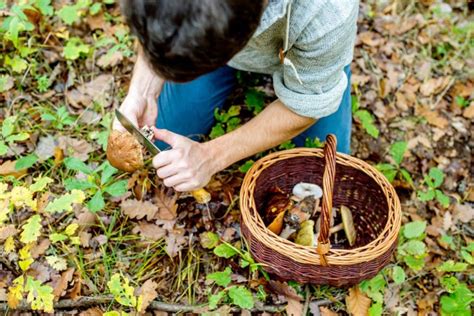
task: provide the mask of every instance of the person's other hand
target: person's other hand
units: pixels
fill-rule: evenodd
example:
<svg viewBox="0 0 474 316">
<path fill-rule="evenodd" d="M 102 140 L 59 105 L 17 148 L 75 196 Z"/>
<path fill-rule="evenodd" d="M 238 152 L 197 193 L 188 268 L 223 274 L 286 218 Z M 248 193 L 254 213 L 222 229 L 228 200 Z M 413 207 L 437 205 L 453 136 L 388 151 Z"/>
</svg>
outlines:
<svg viewBox="0 0 474 316">
<path fill-rule="evenodd" d="M 166 187 L 172 187 L 177 191 L 192 191 L 203 187 L 208 183 L 212 176 L 217 170 L 215 170 L 215 160 L 210 151 L 205 143 L 196 142 L 188 138 L 164 129 L 158 129 L 154 128 L 154 133 L 155 139 L 163 141 L 172 146 L 172 149 L 161 152 L 153 158 L 153 165 L 157 170 L 157 176 L 162 179 Z"/>
<path fill-rule="evenodd" d="M 137 92 L 129 92 L 128 94 L 122 103 L 119 109 L 134 125 L 140 128 L 145 125 L 150 126 L 154 126 L 158 115 L 157 96 L 153 95 L 144 96 Z M 113 124 L 113 129 L 125 131 L 125 129 L 115 117 Z"/>
</svg>

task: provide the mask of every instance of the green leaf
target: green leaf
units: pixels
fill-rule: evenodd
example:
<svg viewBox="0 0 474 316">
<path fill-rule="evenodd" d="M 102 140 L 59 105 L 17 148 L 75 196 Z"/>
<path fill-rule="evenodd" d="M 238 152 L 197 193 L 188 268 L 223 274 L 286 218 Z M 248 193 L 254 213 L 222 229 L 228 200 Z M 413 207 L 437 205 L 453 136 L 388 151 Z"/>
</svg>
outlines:
<svg viewBox="0 0 474 316">
<path fill-rule="evenodd" d="M 97 191 L 90 201 L 87 204 L 88 209 L 92 212 L 97 212 L 101 210 L 105 207 L 105 202 L 101 191 Z"/>
<path fill-rule="evenodd" d="M 381 316 L 383 311 L 383 303 L 379 302 L 372 304 L 370 308 L 369 309 L 369 316 Z"/>
<path fill-rule="evenodd" d="M 111 278 L 107 285 L 111 294 L 113 294 L 116 301 L 123 305 L 123 306 L 136 307 L 137 303 L 137 299 L 134 295 L 134 288 L 129 285 L 129 281 L 127 278 L 123 278 L 123 282 L 121 282 L 122 276 L 116 272 Z"/>
<path fill-rule="evenodd" d="M 67 5 L 62 7 L 58 12 L 57 10 L 57 15 L 62 21 L 68 25 L 71 25 L 76 22 L 79 21 L 80 16 L 79 15 L 79 11 L 77 6 L 69 6 Z"/>
<path fill-rule="evenodd" d="M 52 6 L 49 4 L 51 4 L 51 0 L 36 0 L 35 2 L 35 6 L 40 10 L 43 15 L 49 16 L 53 15 L 54 10 Z"/>
<path fill-rule="evenodd" d="M 407 147 L 407 142 L 403 141 L 399 141 L 401 142 L 395 142 L 395 143 L 391 145 L 390 150 L 389 150 L 392 157 L 398 166 L 399 165 L 400 165 L 403 160 L 403 157 L 406 151 Z"/>
<path fill-rule="evenodd" d="M 265 103 L 265 95 L 264 93 L 253 88 L 252 88 L 248 90 L 247 91 L 245 95 L 245 104 L 247 105 L 248 109 L 252 111 L 255 115 L 259 113 L 263 110 Z"/>
<path fill-rule="evenodd" d="M 416 240 L 409 240 L 409 241 L 402 245 L 401 248 L 409 254 L 415 256 L 420 256 L 426 253 L 426 246 L 422 241 Z"/>
<path fill-rule="evenodd" d="M 404 270 L 399 266 L 394 266 L 392 269 L 392 279 L 394 280 L 395 284 L 399 285 L 403 283 L 405 281 L 406 277 Z"/>
<path fill-rule="evenodd" d="M 8 149 L 9 147 L 5 145 L 5 143 L 1 141 L 0 142 L 0 156 L 1 156 L 5 155 L 8 151 Z"/>
<path fill-rule="evenodd" d="M 386 286 L 386 282 L 382 274 L 380 273 L 373 278 L 372 279 L 363 281 L 360 285 L 360 289 L 368 295 L 374 302 L 378 302 L 383 303 L 383 294 L 385 290 Z"/>
<path fill-rule="evenodd" d="M 248 289 L 243 286 L 236 286 L 229 288 L 228 293 L 228 294 L 232 301 L 232 303 L 238 306 L 243 309 L 250 309 L 254 307 L 254 301 L 253 297 L 251 293 Z"/>
<path fill-rule="evenodd" d="M 210 138 L 213 139 L 217 138 L 225 134 L 225 131 L 223 127 L 222 123 L 216 123 L 216 124 L 212 129 L 209 135 Z"/>
<path fill-rule="evenodd" d="M 64 57 L 69 60 L 73 60 L 77 59 L 83 55 L 87 55 L 89 53 L 90 47 L 82 42 L 79 38 L 71 38 L 67 43 L 63 50 Z"/>
<path fill-rule="evenodd" d="M 409 255 L 403 257 L 403 261 L 413 270 L 415 271 L 419 271 L 423 268 L 425 263 L 424 260 L 424 256 L 418 257 L 417 257 Z"/>
<path fill-rule="evenodd" d="M 50 266 L 54 269 L 58 271 L 63 271 L 67 269 L 67 263 L 65 259 L 57 256 L 52 255 L 50 256 L 45 256 L 46 260 Z"/>
<path fill-rule="evenodd" d="M 231 276 L 232 272 L 230 268 L 228 266 L 224 271 L 211 273 L 212 274 L 207 275 L 206 280 L 210 281 L 214 281 L 217 285 L 224 287 L 225 287 L 230 284 L 231 280 Z"/>
<path fill-rule="evenodd" d="M 200 243 L 202 247 L 208 249 L 212 249 L 216 247 L 218 245 L 219 241 L 219 237 L 216 233 L 212 232 L 202 232 L 204 233 L 200 234 Z"/>
<path fill-rule="evenodd" d="M 449 295 L 442 295 L 440 302 L 442 315 L 470 316 L 471 315 L 471 308 L 470 306 L 473 301 L 473 294 L 465 284 L 461 284 L 456 290 L 455 292 Z"/>
<path fill-rule="evenodd" d="M 29 189 L 32 193 L 39 192 L 45 189 L 47 185 L 55 181 L 52 179 L 48 177 L 38 177 L 32 185 L 30 185 Z"/>
<path fill-rule="evenodd" d="M 49 235 L 49 238 L 50 240 L 53 244 L 59 242 L 59 241 L 63 241 L 67 239 L 68 237 L 66 235 L 58 233 L 53 233 Z"/>
<path fill-rule="evenodd" d="M 247 173 L 247 172 L 253 165 L 255 163 L 254 160 L 247 160 L 244 164 L 239 167 L 239 171 L 242 173 Z"/>
<path fill-rule="evenodd" d="M 110 164 L 107 160 L 103 165 L 103 168 L 101 178 L 101 185 L 103 185 L 109 181 L 112 177 L 113 175 L 117 173 L 118 170 L 111 165 Z"/>
<path fill-rule="evenodd" d="M 78 190 L 86 190 L 94 188 L 98 188 L 97 187 L 94 183 L 92 183 L 86 180 L 80 180 L 73 178 L 69 178 L 64 181 L 65 188 L 70 191 L 75 189 Z"/>
<path fill-rule="evenodd" d="M 473 257 L 469 252 L 465 250 L 461 250 L 461 257 L 468 263 L 472 265 L 474 265 L 474 259 Z"/>
<path fill-rule="evenodd" d="M 117 182 L 116 182 L 105 188 L 105 192 L 106 192 L 112 196 L 114 197 L 118 197 L 123 195 L 127 192 L 128 188 L 128 180 L 121 180 Z"/>
<path fill-rule="evenodd" d="M 435 186 L 433 187 L 438 187 L 443 183 L 444 179 L 444 173 L 438 168 L 434 167 L 429 170 L 429 175 L 434 181 L 433 185 Z"/>
<path fill-rule="evenodd" d="M 17 160 L 15 164 L 15 170 L 18 170 L 27 169 L 35 164 L 38 160 L 38 156 L 35 154 L 30 154 L 30 155 L 23 157 Z"/>
<path fill-rule="evenodd" d="M 53 288 L 47 285 L 41 285 L 41 282 L 32 278 L 32 277 L 28 275 L 26 284 L 25 289 L 28 293 L 27 300 L 30 303 L 33 310 L 41 310 L 47 313 L 53 313 L 53 303 L 54 297 L 53 292 Z"/>
<path fill-rule="evenodd" d="M 72 190 L 71 192 L 64 195 L 56 199 L 49 203 L 45 209 L 46 212 L 52 213 L 67 212 L 71 212 L 73 204 L 79 204 L 83 202 L 85 198 L 84 192 L 77 190 Z"/>
<path fill-rule="evenodd" d="M 444 262 L 439 266 L 437 268 L 438 271 L 449 272 L 461 272 L 466 270 L 468 266 L 468 264 L 467 263 L 455 262 L 453 260 L 449 260 Z"/>
<path fill-rule="evenodd" d="M 379 130 L 377 128 L 374 124 L 374 118 L 372 114 L 366 110 L 359 110 L 355 112 L 354 116 L 358 118 L 359 119 L 361 123 L 363 128 L 366 130 L 369 135 L 375 138 L 378 138 L 379 134 Z"/>
<path fill-rule="evenodd" d="M 455 291 L 459 285 L 459 281 L 456 277 L 450 276 L 443 276 L 440 281 L 444 289 L 450 293 L 456 292 Z"/>
<path fill-rule="evenodd" d="M 213 253 L 219 257 L 227 258 L 227 259 L 232 257 L 237 254 L 237 251 L 233 248 L 227 244 L 223 243 L 215 248 Z"/>
<path fill-rule="evenodd" d="M 10 90 L 14 85 L 14 78 L 8 75 L 0 75 L 0 93 L 3 92 Z"/>
<path fill-rule="evenodd" d="M 36 214 L 29 218 L 26 223 L 23 227 L 23 231 L 20 236 L 20 241 L 26 244 L 37 241 L 37 240 L 40 235 L 41 227 L 42 229 L 41 223 L 41 219 L 40 215 Z"/>
<path fill-rule="evenodd" d="M 397 173 L 397 169 L 393 166 L 389 164 L 378 164 L 376 167 L 387 179 L 389 182 L 393 182 L 395 178 Z"/>
<path fill-rule="evenodd" d="M 208 301 L 208 305 L 210 310 L 216 309 L 218 305 L 221 300 L 225 297 L 226 293 L 225 291 L 221 291 L 216 294 L 212 295 L 209 296 Z"/>
<path fill-rule="evenodd" d="M 8 136 L 5 140 L 10 143 L 12 142 L 23 141 L 29 138 L 31 136 L 28 133 L 24 132 L 16 134 L 15 134 Z"/>
<path fill-rule="evenodd" d="M 16 54 L 13 58 L 13 59 L 8 56 L 5 57 L 5 64 L 10 66 L 13 72 L 20 74 L 24 72 L 28 67 L 28 62 L 24 59 L 17 55 Z"/>
<path fill-rule="evenodd" d="M 411 239 L 421 237 L 425 231 L 427 225 L 426 221 L 414 221 L 404 225 L 403 229 L 403 233 L 406 238 Z"/>
<path fill-rule="evenodd" d="M 14 125 L 16 121 L 16 116 L 9 116 L 11 117 L 7 117 L 2 123 L 2 135 L 5 139 L 6 138 L 12 134 L 14 130 Z"/>
<path fill-rule="evenodd" d="M 101 3 L 95 3 L 90 7 L 89 11 L 91 15 L 95 15 L 100 12 L 101 8 Z"/>
<path fill-rule="evenodd" d="M 435 191 L 431 189 L 427 189 L 429 190 L 424 192 L 422 191 L 417 191 L 419 200 L 425 202 L 433 200 L 435 197 Z"/>
<path fill-rule="evenodd" d="M 85 173 L 85 174 L 90 175 L 92 172 L 92 170 L 83 162 L 77 158 L 73 157 L 69 157 L 64 159 L 64 163 L 67 169 L 71 170 L 78 171 Z"/>
<path fill-rule="evenodd" d="M 437 189 L 436 188 L 435 193 L 436 198 L 441 205 L 446 208 L 447 207 L 450 205 L 450 201 L 449 197 L 444 194 L 441 190 Z"/>
<path fill-rule="evenodd" d="M 404 181 L 408 182 L 413 188 L 414 184 L 413 180 L 410 174 L 406 169 L 402 168 L 401 167 L 400 172 L 402 175 L 402 177 L 406 180 Z"/>
</svg>

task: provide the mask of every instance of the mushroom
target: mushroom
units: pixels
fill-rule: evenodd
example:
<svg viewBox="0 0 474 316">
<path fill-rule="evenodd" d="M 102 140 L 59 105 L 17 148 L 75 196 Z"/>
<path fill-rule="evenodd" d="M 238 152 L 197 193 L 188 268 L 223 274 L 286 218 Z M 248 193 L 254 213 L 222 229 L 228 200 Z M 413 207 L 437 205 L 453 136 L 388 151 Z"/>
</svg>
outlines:
<svg viewBox="0 0 474 316">
<path fill-rule="evenodd" d="M 207 191 L 205 189 L 201 188 L 202 189 L 198 189 L 191 192 L 192 197 L 193 196 L 197 203 L 201 204 L 205 204 L 211 201 L 211 194 Z"/>
<path fill-rule="evenodd" d="M 282 238 L 287 239 L 289 239 L 291 235 L 292 235 L 297 232 L 297 229 L 292 226 L 288 225 L 285 225 L 279 236 Z"/>
<path fill-rule="evenodd" d="M 142 167 L 144 162 L 143 161 L 142 147 L 136 138 L 131 133 L 114 130 L 110 133 L 108 140 L 107 153 L 107 158 L 111 165 L 118 169 L 129 172 L 133 172 Z"/>
<path fill-rule="evenodd" d="M 345 206 L 341 206 L 341 211 L 342 223 L 340 223 L 330 228 L 330 234 L 333 234 L 338 232 L 342 230 L 344 230 L 350 246 L 353 246 L 355 242 L 356 238 L 356 231 L 354 226 L 352 214 L 349 208 Z"/>
<path fill-rule="evenodd" d="M 356 231 L 354 225 L 353 217 L 351 212 L 349 208 L 345 206 L 341 205 L 341 210 L 342 222 L 347 239 L 348 237 L 349 245 L 352 246 L 355 244 L 356 238 Z"/>
<path fill-rule="evenodd" d="M 288 197 L 288 195 L 283 192 L 280 188 L 276 187 L 269 192 L 269 196 L 267 196 L 267 202 L 265 206 L 263 216 L 264 220 L 267 224 L 273 222 L 276 216 L 283 212 L 285 212 L 293 205 L 292 201 Z"/>
<path fill-rule="evenodd" d="M 294 186 L 292 191 L 293 195 L 302 200 L 307 197 L 313 195 L 314 199 L 318 199 L 322 197 L 322 192 L 323 194 L 321 187 L 315 184 L 300 182 Z"/>
<path fill-rule="evenodd" d="M 278 235 L 280 234 L 283 228 L 283 221 L 286 211 L 286 209 L 278 214 L 272 222 L 267 228 L 274 233 Z"/>
<path fill-rule="evenodd" d="M 315 246 L 316 242 L 316 240 L 314 232 L 314 226 L 315 224 L 313 220 L 307 220 L 301 224 L 301 227 L 297 234 L 296 238 L 295 239 L 295 243 L 304 246 Z"/>
</svg>

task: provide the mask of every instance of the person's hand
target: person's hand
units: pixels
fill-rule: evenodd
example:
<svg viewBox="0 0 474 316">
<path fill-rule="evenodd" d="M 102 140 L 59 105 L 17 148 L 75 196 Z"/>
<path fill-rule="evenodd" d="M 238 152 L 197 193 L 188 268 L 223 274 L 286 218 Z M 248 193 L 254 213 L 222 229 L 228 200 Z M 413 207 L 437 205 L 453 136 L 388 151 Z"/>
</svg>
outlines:
<svg viewBox="0 0 474 316">
<path fill-rule="evenodd" d="M 188 138 L 164 129 L 158 129 L 154 128 L 154 133 L 155 139 L 163 141 L 172 146 L 172 149 L 161 152 L 153 158 L 153 165 L 157 170 L 157 176 L 162 179 L 166 187 L 172 187 L 177 191 L 192 191 L 204 187 L 209 181 L 214 173 L 217 172 L 215 164 L 215 159 L 205 143 L 196 142 Z"/>
<path fill-rule="evenodd" d="M 145 125 L 150 126 L 154 126 L 158 115 L 157 96 L 153 95 L 144 96 L 137 92 L 130 91 L 121 105 L 119 109 L 134 125 L 140 128 Z M 113 129 L 125 131 L 125 129 L 115 117 L 113 124 Z"/>
</svg>

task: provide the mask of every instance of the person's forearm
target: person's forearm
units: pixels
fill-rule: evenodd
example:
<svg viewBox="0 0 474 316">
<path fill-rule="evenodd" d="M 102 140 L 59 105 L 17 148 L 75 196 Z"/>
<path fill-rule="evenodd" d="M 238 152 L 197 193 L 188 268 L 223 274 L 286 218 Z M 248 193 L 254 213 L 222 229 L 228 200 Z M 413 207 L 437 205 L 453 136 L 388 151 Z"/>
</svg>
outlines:
<svg viewBox="0 0 474 316">
<path fill-rule="evenodd" d="M 140 48 L 138 55 L 134 68 L 129 90 L 129 93 L 139 95 L 144 98 L 151 97 L 157 98 L 160 92 L 164 82 L 162 78 L 155 73 L 146 60 L 144 54 Z"/>
<path fill-rule="evenodd" d="M 221 170 L 240 160 L 273 147 L 296 136 L 315 123 L 315 119 L 301 116 L 291 111 L 281 101 L 277 100 L 268 106 L 258 115 L 246 124 L 234 131 L 206 143 L 216 162 L 216 172 Z"/>
</svg>

